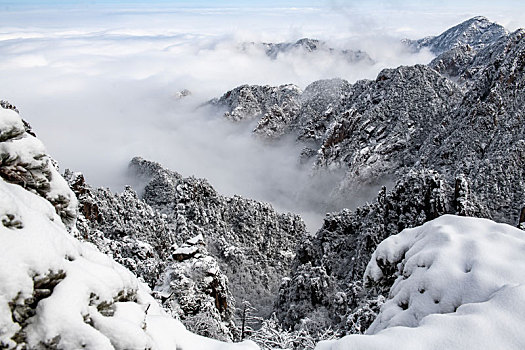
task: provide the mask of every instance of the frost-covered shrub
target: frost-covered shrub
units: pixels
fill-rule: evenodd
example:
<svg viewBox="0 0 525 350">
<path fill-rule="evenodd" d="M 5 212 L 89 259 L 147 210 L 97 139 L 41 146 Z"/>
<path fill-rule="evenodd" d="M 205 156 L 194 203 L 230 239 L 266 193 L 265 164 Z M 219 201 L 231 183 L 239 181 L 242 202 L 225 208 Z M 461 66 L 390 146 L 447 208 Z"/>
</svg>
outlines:
<svg viewBox="0 0 525 350">
<path fill-rule="evenodd" d="M 315 332 L 311 329 L 308 329 L 308 325 L 304 323 L 296 330 L 290 331 L 283 329 L 276 317 L 273 314 L 272 317 L 263 321 L 261 328 L 250 334 L 249 338 L 259 345 L 264 350 L 313 350 L 318 341 L 325 340 L 337 339 L 338 335 L 329 326 L 319 331 Z"/>
</svg>

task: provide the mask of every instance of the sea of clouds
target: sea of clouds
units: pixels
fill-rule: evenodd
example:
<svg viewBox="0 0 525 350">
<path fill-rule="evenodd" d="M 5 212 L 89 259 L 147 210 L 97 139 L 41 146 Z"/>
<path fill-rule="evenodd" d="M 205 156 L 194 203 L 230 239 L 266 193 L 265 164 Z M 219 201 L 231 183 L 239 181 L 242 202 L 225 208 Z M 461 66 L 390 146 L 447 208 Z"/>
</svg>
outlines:
<svg viewBox="0 0 525 350">
<path fill-rule="evenodd" d="M 317 228 L 325 211 L 358 204 L 365 199 L 360 196 L 334 206 L 327 203 L 329 190 L 340 178 L 341 174 L 330 174 L 312 179 L 308 167 L 299 165 L 297 156 L 301 147 L 291 139 L 271 144 L 262 142 L 250 133 L 254 123 L 234 124 L 227 121 L 215 110 L 200 106 L 207 101 L 239 85 L 246 84 L 274 85 L 293 83 L 303 89 L 314 80 L 339 77 L 354 82 L 359 79 L 374 79 L 382 68 L 430 62 L 432 55 L 424 51 L 417 54 L 406 52 L 399 40 L 406 37 L 415 38 L 435 34 L 478 13 L 471 10 L 452 11 L 448 8 L 426 14 L 410 2 L 399 8 L 386 5 L 374 9 L 360 2 L 323 2 L 292 6 L 293 1 L 244 6 L 239 1 L 228 6 L 170 2 L 142 4 L 83 2 L 58 5 L 52 1 L 44 5 L 3 5 L 4 18 L 0 26 L 0 98 L 15 104 L 62 167 L 83 172 L 89 183 L 119 191 L 131 181 L 126 175 L 127 163 L 135 155 L 156 161 L 186 176 L 205 177 L 221 194 L 238 195 L 271 202 L 278 210 L 301 212 L 312 230 Z M 257 45 L 244 51 L 241 44 L 252 42 L 292 42 L 304 37 L 326 40 L 333 48 L 366 51 L 375 62 L 349 63 L 343 56 L 324 53 L 306 55 L 298 52 L 281 55 L 272 61 Z M 177 93 L 184 89 L 191 90 L 191 96 L 179 100 Z M 509 18 L 505 24 L 513 24 L 517 19 Z"/>
</svg>

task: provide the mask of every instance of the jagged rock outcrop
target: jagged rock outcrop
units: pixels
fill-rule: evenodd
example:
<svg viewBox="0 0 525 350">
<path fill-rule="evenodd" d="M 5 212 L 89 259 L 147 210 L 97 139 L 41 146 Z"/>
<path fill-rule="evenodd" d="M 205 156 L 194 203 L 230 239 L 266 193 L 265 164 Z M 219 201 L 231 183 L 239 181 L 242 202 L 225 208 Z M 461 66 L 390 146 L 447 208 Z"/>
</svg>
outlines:
<svg viewBox="0 0 525 350">
<path fill-rule="evenodd" d="M 224 116 L 233 121 L 251 120 L 265 115 L 273 110 L 280 110 L 284 115 L 282 120 L 286 122 L 286 114 L 290 114 L 294 115 L 296 110 L 298 109 L 297 98 L 302 92 L 298 87 L 292 84 L 275 87 L 268 86 L 244 85 L 227 92 L 220 98 L 210 101 L 211 104 L 222 108 L 226 108 L 227 110 Z"/>
<path fill-rule="evenodd" d="M 258 310 L 258 316 L 270 316 L 281 278 L 288 274 L 294 254 L 296 244 L 306 233 L 304 224 L 298 216 L 290 214 L 277 214 L 269 204 L 237 197 L 222 197 L 204 179 L 184 178 L 175 172 L 162 168 L 159 164 L 136 157 L 130 162 L 130 169 L 147 183 L 142 197 L 146 203 L 164 215 L 169 225 L 176 228 L 176 240 L 179 245 L 198 234 L 202 235 L 210 255 L 216 258 L 221 269 L 229 279 L 230 289 L 238 304 L 247 301 Z"/>
<path fill-rule="evenodd" d="M 323 140 L 317 153 L 316 166 L 329 169 L 340 168 L 346 169 L 347 174 L 342 189 L 352 189 L 387 175 L 394 174 L 399 168 L 414 166 L 420 147 L 425 143 L 429 131 L 439 125 L 445 116 L 451 113 L 463 96 L 459 88 L 453 83 L 426 66 L 417 65 L 383 70 L 374 81 L 360 81 L 353 85 L 348 93 L 341 101 L 341 108 L 337 111 L 329 128 L 323 136 Z"/>
<path fill-rule="evenodd" d="M 321 53 L 335 55 L 339 55 L 345 58 L 350 63 L 362 63 L 373 64 L 374 62 L 372 58 L 365 52 L 360 50 L 340 49 L 331 48 L 326 42 L 320 40 L 308 38 L 303 38 L 293 42 L 271 43 L 257 43 L 251 42 L 242 44 L 240 49 L 245 50 L 251 47 L 256 47 L 261 48 L 265 51 L 266 55 L 272 59 L 277 59 L 279 55 L 294 53 L 298 54 Z"/>
<path fill-rule="evenodd" d="M 316 152 L 324 136 L 333 121 L 334 115 L 342 106 L 343 98 L 351 90 L 351 86 L 345 79 L 330 79 L 328 80 L 322 80 L 314 82 L 306 87 L 300 98 L 301 108 L 294 121 L 291 132 L 298 132 L 297 138 L 311 147 L 315 147 Z"/>
<path fill-rule="evenodd" d="M 239 338 L 238 329 L 233 321 L 235 302 L 229 288 L 228 279 L 221 270 L 216 259 L 207 252 L 202 234 L 188 240 L 180 247 L 174 247 L 171 260 L 160 281 L 155 288 L 155 294 L 161 301 L 165 309 L 170 310 L 173 316 L 181 319 L 187 328 L 198 334 L 226 341 Z"/>
<path fill-rule="evenodd" d="M 472 71 L 468 90 L 464 98 L 452 114 L 442 121 L 443 127 L 433 130 L 429 139 L 420 150 L 421 164 L 431 166 L 444 172 L 457 174 L 462 173 L 468 178 L 471 191 L 479 196 L 489 211 L 489 218 L 511 224 L 516 224 L 520 206 L 524 197 L 524 169 L 525 133 L 520 126 L 523 119 L 525 79 L 523 74 L 525 67 L 525 30 L 519 30 L 478 52 L 474 58 L 472 67 L 476 67 L 476 72 Z M 483 68 L 480 62 L 485 62 Z"/>
</svg>

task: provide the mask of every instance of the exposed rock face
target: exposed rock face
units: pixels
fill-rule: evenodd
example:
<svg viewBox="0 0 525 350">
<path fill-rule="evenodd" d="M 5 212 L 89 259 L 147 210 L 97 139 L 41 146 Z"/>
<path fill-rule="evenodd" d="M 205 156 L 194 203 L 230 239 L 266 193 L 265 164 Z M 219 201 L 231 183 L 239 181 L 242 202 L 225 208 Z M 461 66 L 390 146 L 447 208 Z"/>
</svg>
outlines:
<svg viewBox="0 0 525 350">
<path fill-rule="evenodd" d="M 233 121 L 251 120 L 257 118 L 263 117 L 268 113 L 276 114 L 281 112 L 282 118 L 278 120 L 283 122 L 284 127 L 288 122 L 288 116 L 296 113 L 298 109 L 298 104 L 297 100 L 302 91 L 296 86 L 292 84 L 277 87 L 263 86 L 254 86 L 244 85 L 227 92 L 221 98 L 211 101 L 212 104 L 228 109 L 224 116 Z"/>
<path fill-rule="evenodd" d="M 480 49 L 490 44 L 507 35 L 507 30 L 502 26 L 493 22 L 482 16 L 478 16 L 470 19 L 460 24 L 449 29 L 438 36 L 432 36 L 417 40 L 406 40 L 405 43 L 415 50 L 419 50 L 423 48 L 427 48 L 432 52 L 439 55 L 444 52 L 455 48 L 462 45 L 469 45 L 475 50 Z"/>
<path fill-rule="evenodd" d="M 320 147 L 317 153 L 316 166 L 330 169 L 339 168 L 346 169 L 347 175 L 342 187 L 351 189 L 383 176 L 395 173 L 398 168 L 414 166 L 420 148 L 428 138 L 428 131 L 438 126 L 443 118 L 450 113 L 463 96 L 458 87 L 453 83 L 426 66 L 418 65 L 411 67 L 402 67 L 382 71 L 375 81 L 361 81 L 353 85 L 348 93 L 341 101 L 341 108 L 336 111 L 332 123 L 325 133 Z"/>
<path fill-rule="evenodd" d="M 1 119 L 0 124 L 0 175 L 5 181 L 19 185 L 47 199 L 54 207 L 68 228 L 72 228 L 75 224 L 77 209 L 77 199 L 57 170 L 56 162 L 47 154 L 43 145 L 34 135 L 29 124 L 19 117 L 17 108 L 3 100 L 0 104 Z"/>
<path fill-rule="evenodd" d="M 480 51 L 474 58 L 472 67 L 480 67 L 480 62 L 484 60 L 485 66 L 472 71 L 468 90 L 464 98 L 452 114 L 442 121 L 444 128 L 436 128 L 421 149 L 421 163 L 446 173 L 465 174 L 472 192 L 476 193 L 489 211 L 489 218 L 515 225 L 519 211 L 519 205 L 523 202 L 524 170 L 525 133 L 521 127 L 523 117 L 525 80 L 523 73 L 525 66 L 525 30 L 519 30 Z"/>
<path fill-rule="evenodd" d="M 304 92 L 300 97 L 301 108 L 294 122 L 293 131 L 298 132 L 297 139 L 309 144 L 317 149 L 322 141 L 323 137 L 333 121 L 334 115 L 342 106 L 343 97 L 350 91 L 351 85 L 346 81 L 342 79 L 319 80 L 307 86 Z"/>
</svg>

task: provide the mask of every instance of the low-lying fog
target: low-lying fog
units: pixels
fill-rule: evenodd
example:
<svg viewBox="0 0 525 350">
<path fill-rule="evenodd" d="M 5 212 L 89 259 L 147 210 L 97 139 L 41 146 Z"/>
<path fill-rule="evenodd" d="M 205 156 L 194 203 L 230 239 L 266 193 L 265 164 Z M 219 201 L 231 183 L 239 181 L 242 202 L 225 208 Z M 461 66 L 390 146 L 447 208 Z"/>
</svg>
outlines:
<svg viewBox="0 0 525 350">
<path fill-rule="evenodd" d="M 62 167 L 83 172 L 90 184 L 120 190 L 129 180 L 124 176 L 129 160 L 136 155 L 156 161 L 186 176 L 205 177 L 221 193 L 227 195 L 237 194 L 271 203 L 280 210 L 303 213 L 311 231 L 317 229 L 326 210 L 327 190 L 338 178 L 338 174 L 317 178 L 313 186 L 307 168 L 298 166 L 299 145 L 288 139 L 270 146 L 253 137 L 250 124 L 231 124 L 210 108 L 196 108 L 208 100 L 242 84 L 276 84 L 293 83 L 303 88 L 317 79 L 340 77 L 352 82 L 365 78 L 372 79 L 385 67 L 429 62 L 432 57 L 427 51 L 412 55 L 402 50 L 399 40 L 405 37 L 415 38 L 435 34 L 478 13 L 462 12 L 419 15 L 414 12 L 407 22 L 398 10 L 388 7 L 374 17 L 366 16 L 366 6 L 357 7 L 339 2 L 315 3 L 293 7 L 289 0 L 286 6 L 273 4 L 249 8 L 241 7 L 194 6 L 190 3 L 174 6 L 104 5 L 89 2 L 74 6 L 43 5 L 33 6 L 4 5 L 4 18 L 0 26 L 0 98 L 15 104 Z M 272 60 L 258 47 L 241 50 L 241 44 L 248 42 L 292 42 L 304 37 L 326 40 L 334 48 L 364 50 L 375 62 L 351 64 L 341 56 L 322 53 L 305 55 L 300 53 L 283 54 Z M 183 89 L 189 89 L 193 95 L 179 100 L 176 93 Z M 344 205 L 351 206 L 364 199 L 350 199 Z M 419 25 L 434 18 L 439 22 L 424 26 Z M 416 11 L 407 5 L 403 11 Z"/>
</svg>

